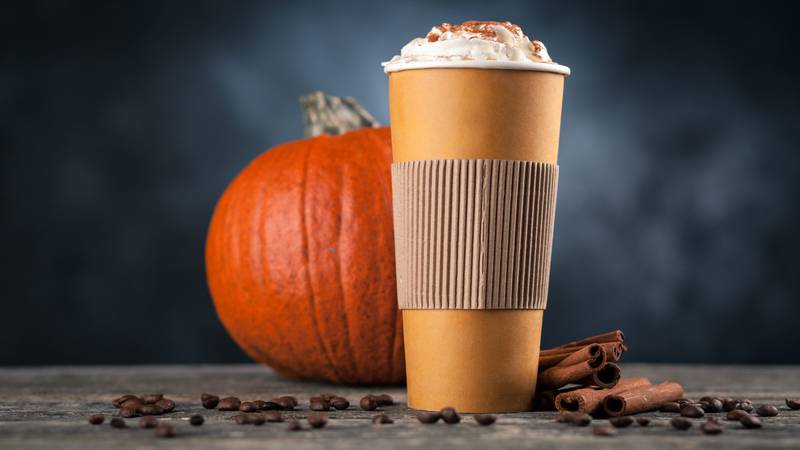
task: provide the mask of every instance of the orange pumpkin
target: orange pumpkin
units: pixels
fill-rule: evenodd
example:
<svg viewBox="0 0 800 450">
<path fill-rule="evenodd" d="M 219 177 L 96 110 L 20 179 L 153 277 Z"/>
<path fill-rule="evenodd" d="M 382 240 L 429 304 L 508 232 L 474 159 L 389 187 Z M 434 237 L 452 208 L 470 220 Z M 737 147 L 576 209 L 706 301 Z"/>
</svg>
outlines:
<svg viewBox="0 0 800 450">
<path fill-rule="evenodd" d="M 338 136 L 323 136 L 282 144 L 260 155 L 235 178 L 218 202 L 209 229 L 206 251 L 207 279 L 219 317 L 233 339 L 252 358 L 290 377 L 354 384 L 395 384 L 405 380 L 401 315 L 397 310 L 390 184 L 391 145 L 389 128 L 365 128 Z"/>
</svg>

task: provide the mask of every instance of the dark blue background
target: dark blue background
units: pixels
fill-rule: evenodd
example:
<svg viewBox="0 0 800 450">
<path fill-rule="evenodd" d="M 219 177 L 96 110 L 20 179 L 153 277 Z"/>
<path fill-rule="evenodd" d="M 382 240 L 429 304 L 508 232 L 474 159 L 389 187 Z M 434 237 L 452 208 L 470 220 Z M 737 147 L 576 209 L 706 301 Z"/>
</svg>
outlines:
<svg viewBox="0 0 800 450">
<path fill-rule="evenodd" d="M 167 2 L 115 4 L 108 2 L 24 2 L 0 6 L 0 170 L 2 269 L 0 273 L 0 364 L 223 362 L 246 360 L 217 321 L 205 284 L 203 257 L 205 232 L 215 201 L 235 174 L 262 150 L 303 135 L 297 97 L 314 90 L 356 97 L 384 123 L 388 123 L 387 82 L 379 64 L 436 23 L 478 19 L 509 19 L 546 44 L 554 58 L 574 70 L 567 82 L 560 158 L 561 175 L 550 298 L 544 333 L 545 346 L 618 327 L 627 332 L 631 350 L 627 360 L 717 363 L 800 363 L 799 177 L 800 173 L 797 14 L 781 4 L 747 3 L 460 1 L 370 2 Z"/>
</svg>

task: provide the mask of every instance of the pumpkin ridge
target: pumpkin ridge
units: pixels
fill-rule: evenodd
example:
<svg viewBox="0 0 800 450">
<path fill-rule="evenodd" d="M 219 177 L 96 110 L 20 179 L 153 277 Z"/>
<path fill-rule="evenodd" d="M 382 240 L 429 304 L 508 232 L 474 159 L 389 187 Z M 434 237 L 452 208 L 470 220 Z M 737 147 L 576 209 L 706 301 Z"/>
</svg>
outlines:
<svg viewBox="0 0 800 450">
<path fill-rule="evenodd" d="M 386 176 L 391 174 L 381 164 L 381 160 L 377 158 L 373 158 L 374 163 L 378 166 L 377 172 L 381 187 L 382 196 L 384 201 L 384 205 L 391 215 L 393 207 L 391 201 L 390 183 L 387 181 Z M 388 341 L 389 349 L 386 353 L 388 357 L 388 376 L 391 377 L 394 370 L 394 354 L 395 342 L 397 334 L 397 321 L 398 309 L 396 307 L 392 309 L 392 316 L 391 323 L 396 325 L 391 327 L 392 331 L 391 337 Z M 375 133 L 371 130 L 367 134 L 374 145 L 382 146 L 382 144 Z M 392 248 L 392 252 L 394 252 L 393 238 L 391 242 Z"/>
<path fill-rule="evenodd" d="M 320 138 L 310 140 L 314 143 L 306 147 L 305 154 L 303 172 L 303 180 L 301 186 L 301 216 L 303 231 L 302 236 L 305 262 L 304 266 L 309 301 L 311 312 L 312 330 L 333 374 L 332 379 L 335 382 L 339 382 L 341 377 L 337 370 L 329 351 L 323 340 L 318 327 L 318 305 L 311 282 L 310 263 L 310 251 L 308 239 L 309 234 L 308 223 L 306 218 L 307 204 L 306 198 L 307 194 L 307 184 L 309 172 L 309 162 L 311 155 L 311 151 Z"/>
<path fill-rule="evenodd" d="M 344 317 L 343 323 L 345 328 L 346 342 L 349 350 L 349 354 L 355 356 L 354 347 L 352 343 L 351 328 L 349 322 L 350 317 L 348 313 L 347 300 L 342 281 L 343 279 L 341 255 L 341 243 L 344 226 L 343 227 L 344 217 L 344 196 L 339 194 L 339 209 L 337 231 L 337 244 L 336 261 L 338 277 L 338 287 L 340 294 L 340 299 L 342 306 L 342 310 Z M 360 375 L 357 370 L 354 358 L 349 358 L 348 365 L 351 366 L 350 373 L 350 378 L 358 378 Z M 340 178 L 343 179 L 345 175 L 341 169 L 339 170 Z M 340 181 L 339 186 L 344 185 Z"/>
</svg>

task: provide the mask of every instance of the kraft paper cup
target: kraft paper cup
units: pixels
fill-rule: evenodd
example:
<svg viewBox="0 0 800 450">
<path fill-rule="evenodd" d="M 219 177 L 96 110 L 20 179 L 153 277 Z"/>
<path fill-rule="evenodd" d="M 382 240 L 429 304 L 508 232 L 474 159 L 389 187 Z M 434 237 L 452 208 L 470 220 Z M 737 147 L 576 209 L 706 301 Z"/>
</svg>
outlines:
<svg viewBox="0 0 800 450">
<path fill-rule="evenodd" d="M 393 158 L 392 175 L 399 305 L 403 312 L 409 407 L 436 411 L 448 405 L 464 412 L 508 412 L 528 410 L 535 390 L 543 312 L 546 306 L 558 172 L 557 157 L 564 75 L 542 71 L 470 68 L 423 68 L 389 73 Z"/>
</svg>

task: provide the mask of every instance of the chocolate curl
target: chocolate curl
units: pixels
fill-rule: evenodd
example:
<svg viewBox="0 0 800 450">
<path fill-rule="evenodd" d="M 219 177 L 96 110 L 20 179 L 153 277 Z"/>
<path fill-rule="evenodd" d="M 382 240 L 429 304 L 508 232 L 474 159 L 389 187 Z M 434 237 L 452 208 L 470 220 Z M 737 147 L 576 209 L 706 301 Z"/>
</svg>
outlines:
<svg viewBox="0 0 800 450">
<path fill-rule="evenodd" d="M 589 345 L 595 343 L 624 342 L 624 333 L 620 330 L 613 331 L 594 336 L 589 337 L 562 345 L 555 348 L 575 347 Z"/>
<path fill-rule="evenodd" d="M 608 415 L 615 416 L 628 415 L 660 408 L 664 403 L 674 401 L 683 398 L 684 390 L 680 384 L 673 382 L 666 382 L 656 385 L 639 387 L 623 392 L 608 396 L 604 399 L 603 408 Z"/>
<path fill-rule="evenodd" d="M 592 414 L 601 409 L 605 398 L 610 395 L 615 395 L 635 388 L 652 385 L 647 378 L 636 377 L 638 378 L 622 378 L 613 388 L 607 389 L 603 389 L 595 387 L 589 387 L 577 389 L 557 394 L 555 398 L 555 408 L 559 411 L 563 412 L 570 411 L 587 413 Z"/>
<path fill-rule="evenodd" d="M 617 364 L 611 363 L 607 363 L 595 369 L 590 376 L 577 381 L 577 384 L 589 386 L 595 386 L 608 389 L 615 386 L 619 381 L 621 374 L 621 369 Z"/>
</svg>

